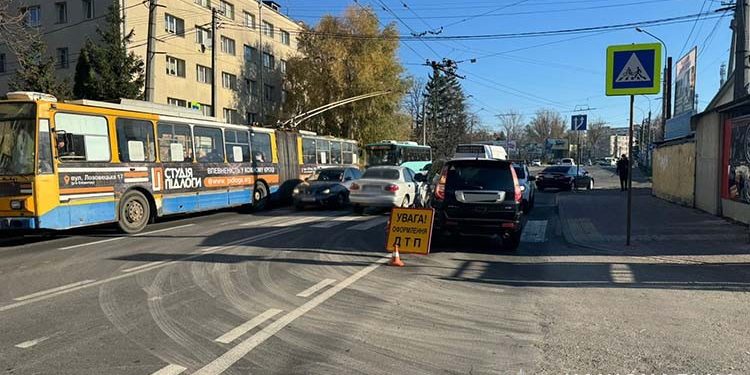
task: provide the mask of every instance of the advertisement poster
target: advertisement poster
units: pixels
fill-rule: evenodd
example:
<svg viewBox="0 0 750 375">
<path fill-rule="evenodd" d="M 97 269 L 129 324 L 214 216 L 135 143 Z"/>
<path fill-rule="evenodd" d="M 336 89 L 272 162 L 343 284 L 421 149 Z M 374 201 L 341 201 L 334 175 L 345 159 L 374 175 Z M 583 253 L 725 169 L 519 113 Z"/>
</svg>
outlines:
<svg viewBox="0 0 750 375">
<path fill-rule="evenodd" d="M 694 110 L 695 100 L 696 66 L 697 50 L 695 47 L 676 63 L 675 68 L 674 117 L 684 113 Z"/>
<path fill-rule="evenodd" d="M 733 124 L 731 134 L 731 144 L 729 161 L 728 186 L 728 198 L 743 203 L 750 203 L 750 121 L 743 121 Z"/>
</svg>

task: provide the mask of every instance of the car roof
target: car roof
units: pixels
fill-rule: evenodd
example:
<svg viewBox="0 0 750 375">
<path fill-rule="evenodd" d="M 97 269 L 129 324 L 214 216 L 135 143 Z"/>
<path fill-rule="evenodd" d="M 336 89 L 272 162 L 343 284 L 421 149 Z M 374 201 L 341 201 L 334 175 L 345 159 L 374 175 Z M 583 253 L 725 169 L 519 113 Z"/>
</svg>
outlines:
<svg viewBox="0 0 750 375">
<path fill-rule="evenodd" d="M 389 166 L 385 165 L 387 166 L 372 166 L 368 168 L 367 169 L 367 170 L 378 169 L 382 169 L 397 170 L 401 171 L 409 168 L 402 166 Z"/>
</svg>

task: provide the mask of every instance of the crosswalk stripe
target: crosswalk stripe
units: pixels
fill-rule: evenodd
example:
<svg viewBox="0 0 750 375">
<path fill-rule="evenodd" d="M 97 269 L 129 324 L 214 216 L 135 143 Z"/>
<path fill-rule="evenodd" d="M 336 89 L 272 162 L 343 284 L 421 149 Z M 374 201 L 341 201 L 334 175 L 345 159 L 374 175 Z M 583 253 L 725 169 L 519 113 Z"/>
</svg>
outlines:
<svg viewBox="0 0 750 375">
<path fill-rule="evenodd" d="M 346 222 L 357 221 L 365 221 L 369 220 L 373 218 L 372 216 L 341 216 L 331 220 L 312 225 L 312 227 L 317 228 L 330 228 Z"/>
<path fill-rule="evenodd" d="M 381 217 L 378 217 L 373 220 L 366 221 L 362 223 L 347 228 L 347 230 L 351 230 L 364 231 L 380 225 L 386 222 L 387 221 L 387 217 L 379 216 Z"/>
</svg>

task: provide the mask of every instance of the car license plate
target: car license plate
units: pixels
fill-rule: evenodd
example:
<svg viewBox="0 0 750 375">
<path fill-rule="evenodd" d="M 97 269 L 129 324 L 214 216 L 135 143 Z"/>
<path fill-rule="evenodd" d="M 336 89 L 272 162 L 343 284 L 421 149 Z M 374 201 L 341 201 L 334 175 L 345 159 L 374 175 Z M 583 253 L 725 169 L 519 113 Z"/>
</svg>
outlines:
<svg viewBox="0 0 750 375">
<path fill-rule="evenodd" d="M 303 197 L 302 200 L 304 202 L 314 202 L 316 201 L 315 197 Z"/>
</svg>

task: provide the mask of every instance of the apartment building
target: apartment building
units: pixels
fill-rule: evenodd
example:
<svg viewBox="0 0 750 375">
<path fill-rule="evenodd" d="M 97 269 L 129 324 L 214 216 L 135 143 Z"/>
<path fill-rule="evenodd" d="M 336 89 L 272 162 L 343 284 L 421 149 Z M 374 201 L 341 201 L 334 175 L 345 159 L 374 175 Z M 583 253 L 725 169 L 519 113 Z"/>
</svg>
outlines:
<svg viewBox="0 0 750 375">
<path fill-rule="evenodd" d="M 275 114 L 285 101 L 286 93 L 283 81 L 287 60 L 297 53 L 296 37 L 301 29 L 300 25 L 282 14 L 279 5 L 273 1 L 237 0 L 158 0 L 156 11 L 156 53 L 153 63 L 155 78 L 153 88 L 153 102 L 192 108 L 230 123 L 247 123 L 262 122 Z M 47 53 L 56 59 L 58 72 L 61 77 L 73 77 L 78 55 L 87 38 L 96 38 L 96 27 L 103 22 L 113 0 L 18 0 L 19 12 L 25 11 L 27 25 L 38 29 L 47 45 Z M 135 31 L 129 49 L 146 59 L 149 13 L 148 2 L 141 0 L 114 0 L 119 2 L 124 19 L 124 31 Z M 0 92 L 8 92 L 8 82 L 17 67 L 16 57 L 0 45 Z M 216 44 L 212 45 L 212 8 L 218 10 Z M 211 83 L 216 82 L 217 101 L 212 104 Z M 216 60 L 212 68 L 212 48 L 216 48 Z"/>
</svg>

